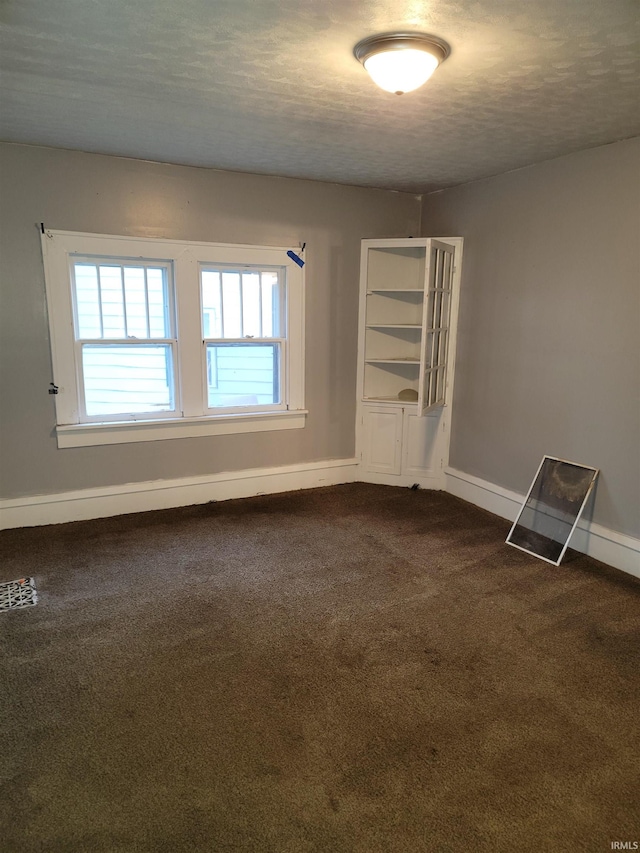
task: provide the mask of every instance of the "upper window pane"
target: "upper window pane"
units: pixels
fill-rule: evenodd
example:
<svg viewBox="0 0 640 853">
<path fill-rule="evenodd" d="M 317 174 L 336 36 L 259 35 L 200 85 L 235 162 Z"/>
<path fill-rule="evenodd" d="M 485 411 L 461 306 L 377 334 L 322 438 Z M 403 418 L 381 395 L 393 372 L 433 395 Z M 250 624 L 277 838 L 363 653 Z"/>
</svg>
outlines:
<svg viewBox="0 0 640 853">
<path fill-rule="evenodd" d="M 76 337 L 81 340 L 92 339 L 171 339 L 171 325 L 169 278 L 168 267 L 149 264 L 132 264 L 79 260 L 73 263 L 73 274 L 76 320 Z"/>
<path fill-rule="evenodd" d="M 203 270 L 201 275 L 202 291 L 203 335 L 206 338 L 218 338 L 222 337 L 222 319 L 221 282 L 220 271 Z"/>
<path fill-rule="evenodd" d="M 239 270 L 206 267 L 201 270 L 203 338 L 209 339 L 273 338 L 281 336 L 282 290 L 279 271 L 254 268 Z"/>
<path fill-rule="evenodd" d="M 278 337 L 281 335 L 280 326 L 280 291 L 279 280 L 277 274 L 269 271 L 261 274 L 261 301 L 263 332 L 263 337 Z"/>
<path fill-rule="evenodd" d="M 223 337 L 228 338 L 238 338 L 243 337 L 242 306 L 241 275 L 237 273 L 231 272 L 222 272 L 222 300 L 223 312 L 222 316 L 223 326 Z"/>
<path fill-rule="evenodd" d="M 101 265 L 98 269 L 103 330 L 102 338 L 122 338 L 126 337 L 125 303 L 123 289 L 123 271 L 121 267 L 105 266 Z"/>
<path fill-rule="evenodd" d="M 145 338 L 149 337 L 149 328 L 147 310 L 147 293 L 145 281 L 145 272 L 143 268 L 130 268 L 124 268 L 124 287 L 127 337 Z"/>
<path fill-rule="evenodd" d="M 243 336 L 246 337 L 258 338 L 262 337 L 261 310 L 260 297 L 260 273 L 245 273 L 242 278 L 242 302 Z"/>
</svg>

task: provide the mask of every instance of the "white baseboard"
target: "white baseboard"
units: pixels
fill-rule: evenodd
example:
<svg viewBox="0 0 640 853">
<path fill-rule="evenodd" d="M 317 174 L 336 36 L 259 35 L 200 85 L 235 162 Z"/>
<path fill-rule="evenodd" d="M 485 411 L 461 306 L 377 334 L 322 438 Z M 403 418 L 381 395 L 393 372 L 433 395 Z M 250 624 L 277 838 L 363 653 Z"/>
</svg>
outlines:
<svg viewBox="0 0 640 853">
<path fill-rule="evenodd" d="M 0 529 L 35 526 L 96 518 L 267 494 L 297 490 L 364 480 L 359 469 L 359 460 L 351 458 L 299 464 L 275 468 L 262 468 L 171 480 L 160 480 L 5 500 L 0 501 Z M 581 521 L 570 542 L 571 548 L 640 578 L 640 540 L 587 521 Z M 446 491 L 510 521 L 514 520 L 525 496 L 454 469 L 446 468 Z M 410 477 L 411 482 L 383 475 L 367 475 L 366 481 L 395 485 L 411 485 L 416 479 Z M 424 480 L 420 485 L 426 488 L 442 487 L 438 480 Z"/>
<path fill-rule="evenodd" d="M 254 469 L 170 480 L 158 480 L 6 500 L 0 501 L 0 529 L 46 525 L 203 503 L 352 482 L 357 479 L 357 459 L 339 459 L 273 468 Z"/>
<path fill-rule="evenodd" d="M 435 475 L 431 477 L 426 475 L 397 475 L 373 472 L 364 470 L 361 466 L 356 479 L 360 482 L 409 488 L 415 484 L 424 489 L 439 490 L 444 490 L 446 487 L 446 482 L 444 476 L 444 472 L 440 475 Z"/>
<path fill-rule="evenodd" d="M 618 569 L 640 578 L 640 539 L 614 531 L 592 522 L 581 519 L 569 543 L 570 547 Z M 455 469 L 445 468 L 447 482 L 446 491 L 460 498 L 510 521 L 514 522 L 525 496 Z"/>
</svg>

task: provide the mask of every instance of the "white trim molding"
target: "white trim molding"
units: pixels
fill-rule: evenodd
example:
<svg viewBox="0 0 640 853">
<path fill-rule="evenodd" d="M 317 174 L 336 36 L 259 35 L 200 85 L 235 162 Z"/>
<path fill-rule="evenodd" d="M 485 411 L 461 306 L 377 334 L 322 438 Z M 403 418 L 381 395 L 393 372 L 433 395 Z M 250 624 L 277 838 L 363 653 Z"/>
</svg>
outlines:
<svg viewBox="0 0 640 853">
<path fill-rule="evenodd" d="M 260 468 L 169 480 L 158 480 L 11 499 L 0 500 L 0 529 L 47 525 L 218 501 L 362 481 L 358 458 L 303 463 L 275 468 Z M 570 541 L 570 547 L 618 569 L 640 578 L 640 540 L 582 519 Z M 445 468 L 446 491 L 512 522 L 520 509 L 524 495 L 451 468 Z M 366 482 L 377 482 L 393 485 L 406 485 L 397 478 L 367 474 Z M 419 485 L 428 488 L 438 488 L 435 480 L 425 481 Z"/>
<path fill-rule="evenodd" d="M 187 478 L 151 481 L 4 500 L 0 502 L 0 529 L 46 525 L 197 504 L 353 482 L 357 479 L 358 460 L 353 458 L 304 463 L 276 468 L 252 469 Z"/>
<path fill-rule="evenodd" d="M 603 526 L 585 519 L 581 519 L 569 543 L 569 547 L 634 576 L 640 578 L 640 539 L 608 529 Z M 452 468 L 446 468 L 446 491 L 464 500 L 510 521 L 514 521 L 525 497 L 524 495 Z"/>
<path fill-rule="evenodd" d="M 229 414 L 210 417 L 143 420 L 124 422 L 78 424 L 56 427 L 58 447 L 62 449 L 66 448 L 125 443 L 167 439 L 264 431 L 305 428 L 307 410 L 254 413 L 245 415 Z"/>
</svg>

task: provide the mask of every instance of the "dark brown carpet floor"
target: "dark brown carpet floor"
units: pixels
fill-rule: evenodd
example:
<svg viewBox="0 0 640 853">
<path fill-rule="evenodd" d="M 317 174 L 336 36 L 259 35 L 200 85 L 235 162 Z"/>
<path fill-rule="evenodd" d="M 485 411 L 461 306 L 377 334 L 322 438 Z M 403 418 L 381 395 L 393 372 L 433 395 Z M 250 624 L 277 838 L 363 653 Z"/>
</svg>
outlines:
<svg viewBox="0 0 640 853">
<path fill-rule="evenodd" d="M 40 598 L 37 607 L 1 614 L 0 849 L 5 853 L 252 851 L 259 853 L 358 853 L 610 851 L 612 841 L 640 841 L 639 582 L 580 555 L 556 568 L 503 544 L 509 524 L 443 493 L 355 484 L 0 534 L 3 581 L 34 574 Z"/>
</svg>

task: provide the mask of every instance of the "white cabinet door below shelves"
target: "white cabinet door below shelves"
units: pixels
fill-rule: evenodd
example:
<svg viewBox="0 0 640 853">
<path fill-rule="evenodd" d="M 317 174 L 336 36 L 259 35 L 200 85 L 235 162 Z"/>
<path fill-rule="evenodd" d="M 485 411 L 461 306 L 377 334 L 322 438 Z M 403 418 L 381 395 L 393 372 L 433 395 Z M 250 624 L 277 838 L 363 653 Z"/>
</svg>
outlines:
<svg viewBox="0 0 640 853">
<path fill-rule="evenodd" d="M 384 474 L 399 475 L 401 471 L 402 459 L 403 409 L 365 407 L 363 411 L 364 443 L 364 463 L 366 470 Z"/>
<path fill-rule="evenodd" d="M 403 420 L 402 463 L 401 473 L 419 478 L 428 477 L 440 477 L 442 468 L 443 440 L 443 431 L 440 425 L 444 410 L 439 410 L 420 418 L 415 412 L 405 411 Z"/>
</svg>

